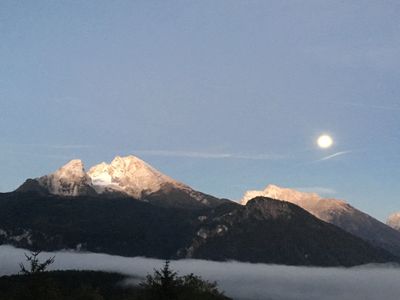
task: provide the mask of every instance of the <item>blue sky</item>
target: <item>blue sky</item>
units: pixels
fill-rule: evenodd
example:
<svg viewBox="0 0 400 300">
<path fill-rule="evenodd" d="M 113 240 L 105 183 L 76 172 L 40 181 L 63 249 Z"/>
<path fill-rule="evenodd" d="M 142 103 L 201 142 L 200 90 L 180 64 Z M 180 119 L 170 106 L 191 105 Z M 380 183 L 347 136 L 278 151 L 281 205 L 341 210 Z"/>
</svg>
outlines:
<svg viewBox="0 0 400 300">
<path fill-rule="evenodd" d="M 0 192 L 13 190 L 28 177 L 36 177 L 53 171 L 72 158 L 81 158 L 88 167 L 102 161 L 109 161 L 116 155 L 135 154 L 165 173 L 200 190 L 218 196 L 238 200 L 247 189 L 260 189 L 270 183 L 289 187 L 310 188 L 331 192 L 329 196 L 345 199 L 353 205 L 381 219 L 400 208 L 400 150 L 400 58 L 400 3 L 396 1 L 0 1 Z M 336 142 L 330 150 L 317 149 L 315 139 L 322 133 L 330 133 Z"/>
</svg>

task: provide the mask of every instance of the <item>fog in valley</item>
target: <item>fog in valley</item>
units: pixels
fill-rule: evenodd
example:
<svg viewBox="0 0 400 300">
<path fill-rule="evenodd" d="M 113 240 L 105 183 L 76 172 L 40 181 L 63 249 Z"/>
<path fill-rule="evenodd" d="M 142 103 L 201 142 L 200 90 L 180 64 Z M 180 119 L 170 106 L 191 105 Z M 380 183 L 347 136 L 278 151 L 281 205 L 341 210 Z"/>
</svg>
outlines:
<svg viewBox="0 0 400 300">
<path fill-rule="evenodd" d="M 200 260 L 182 260 L 171 262 L 171 267 L 181 275 L 192 273 L 199 275 L 210 281 L 217 281 L 221 289 L 229 296 L 235 299 L 255 299 L 320 300 L 329 300 L 333 299 L 354 300 L 399 299 L 400 291 L 400 267 L 393 265 L 370 265 L 351 268 L 327 268 L 299 267 L 231 262 L 216 262 Z M 71 269 L 113 271 L 127 274 L 133 278 L 124 284 L 135 284 L 155 269 L 162 268 L 164 260 L 137 257 L 133 258 L 91 253 L 80 253 L 69 251 L 62 251 L 49 253 L 45 252 L 41 253 L 41 260 L 54 255 L 56 259 L 50 269 Z M 16 274 L 19 270 L 19 263 L 25 261 L 24 254 L 30 251 L 9 246 L 0 246 L 0 275 Z"/>
</svg>

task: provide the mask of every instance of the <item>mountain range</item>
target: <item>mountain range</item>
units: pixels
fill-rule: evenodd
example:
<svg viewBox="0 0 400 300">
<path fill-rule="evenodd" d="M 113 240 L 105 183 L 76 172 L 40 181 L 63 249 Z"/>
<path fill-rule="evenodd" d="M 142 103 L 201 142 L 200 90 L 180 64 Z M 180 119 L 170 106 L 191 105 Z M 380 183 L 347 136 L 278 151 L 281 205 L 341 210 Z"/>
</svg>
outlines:
<svg viewBox="0 0 400 300">
<path fill-rule="evenodd" d="M 301 207 L 323 221 L 333 224 L 352 234 L 361 238 L 369 242 L 374 246 L 386 249 L 396 256 L 400 256 L 400 232 L 390 227 L 367 214 L 353 207 L 345 201 L 331 198 L 323 198 L 315 193 L 309 193 L 297 191 L 292 189 L 282 188 L 275 185 L 268 185 L 263 191 L 250 191 L 246 192 L 240 202 L 245 205 L 248 200 L 257 196 L 261 196 L 290 202 Z"/>
<path fill-rule="evenodd" d="M 103 162 L 90 168 L 87 173 L 81 160 L 72 160 L 52 174 L 43 176 L 35 179 L 29 179 L 21 186 L 16 190 L 20 192 L 27 191 L 37 191 L 44 195 L 48 194 L 66 197 L 84 196 L 107 195 L 111 197 L 126 196 L 160 205 L 191 208 L 213 207 L 222 201 L 214 197 L 194 190 L 188 186 L 169 177 L 163 174 L 142 160 L 134 156 L 128 156 L 124 157 L 116 156 L 110 164 Z"/>
<path fill-rule="evenodd" d="M 226 199 L 219 199 L 196 190 L 163 174 L 135 156 L 117 157 L 110 163 L 103 163 L 93 166 L 87 172 L 81 160 L 73 160 L 51 174 L 27 180 L 14 192 L 0 194 L 0 244 L 7 244 L 32 249 L 49 250 L 71 249 L 129 256 L 141 256 L 163 258 L 196 258 L 218 260 L 230 260 L 297 265 L 350 266 L 375 262 L 398 261 L 400 256 L 400 233 L 340 200 L 322 198 L 316 194 L 299 192 L 270 185 L 263 191 L 251 191 L 246 193 L 240 204 Z"/>
</svg>

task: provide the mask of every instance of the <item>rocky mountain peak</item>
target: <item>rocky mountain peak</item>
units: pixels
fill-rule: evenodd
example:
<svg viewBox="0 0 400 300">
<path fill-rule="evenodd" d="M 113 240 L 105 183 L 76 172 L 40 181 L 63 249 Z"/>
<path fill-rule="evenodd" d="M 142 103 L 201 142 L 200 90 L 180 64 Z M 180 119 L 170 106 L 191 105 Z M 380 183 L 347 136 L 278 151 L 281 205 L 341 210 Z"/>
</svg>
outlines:
<svg viewBox="0 0 400 300">
<path fill-rule="evenodd" d="M 138 199 L 141 199 L 148 194 L 159 190 L 163 185 L 168 183 L 178 185 L 178 182 L 163 174 L 140 159 L 132 155 L 124 157 L 118 156 L 114 158 L 110 164 L 104 162 L 91 168 L 88 172 L 95 188 L 99 193 L 107 189 L 115 190 L 124 192 L 129 195 Z"/>
<path fill-rule="evenodd" d="M 289 202 L 299 206 L 321 219 L 327 222 L 330 222 L 339 215 L 350 213 L 354 209 L 344 201 L 336 199 L 323 198 L 316 193 L 308 192 L 303 192 L 288 188 L 284 188 L 274 185 L 268 185 L 264 190 L 258 191 L 250 191 L 246 192 L 240 202 L 243 206 L 250 200 L 256 197 L 264 197 Z"/>
<path fill-rule="evenodd" d="M 279 187 L 280 186 L 269 184 L 264 190 L 260 191 L 247 191 L 244 196 L 240 202 L 244 205 L 251 199 L 259 196 L 264 197 L 281 200 L 287 201 L 299 205 L 299 203 L 310 202 L 314 202 L 323 199 L 319 195 L 315 193 L 303 192 L 292 189 Z"/>
<path fill-rule="evenodd" d="M 192 188 L 165 175 L 137 157 L 131 155 L 129 156 L 117 156 L 109 163 L 103 162 L 90 168 L 86 173 L 83 164 L 81 160 L 72 160 L 52 174 L 34 179 L 29 179 L 16 190 L 20 192 L 38 192 L 44 194 L 49 194 L 65 196 L 69 196 L 102 195 L 108 197 L 124 197 L 129 196 L 138 200 L 142 200 L 161 206 L 172 206 L 186 208 L 199 208 L 209 206 L 215 206 L 226 201 L 224 201 L 194 190 Z"/>
<path fill-rule="evenodd" d="M 386 222 L 387 225 L 397 230 L 400 230 L 400 212 L 396 212 L 396 213 L 391 214 L 388 218 Z"/>
<path fill-rule="evenodd" d="M 83 163 L 80 159 L 75 159 L 70 161 L 55 172 L 49 175 L 44 176 L 39 178 L 38 181 L 41 186 L 47 189 L 50 194 L 60 195 L 65 196 L 76 196 L 86 194 L 90 194 L 94 192 L 91 179 L 86 173 L 84 167 Z"/>
<path fill-rule="evenodd" d="M 73 159 L 57 170 L 54 174 L 58 174 L 61 177 L 81 177 L 85 175 L 85 171 L 83 162 L 79 159 Z"/>
</svg>

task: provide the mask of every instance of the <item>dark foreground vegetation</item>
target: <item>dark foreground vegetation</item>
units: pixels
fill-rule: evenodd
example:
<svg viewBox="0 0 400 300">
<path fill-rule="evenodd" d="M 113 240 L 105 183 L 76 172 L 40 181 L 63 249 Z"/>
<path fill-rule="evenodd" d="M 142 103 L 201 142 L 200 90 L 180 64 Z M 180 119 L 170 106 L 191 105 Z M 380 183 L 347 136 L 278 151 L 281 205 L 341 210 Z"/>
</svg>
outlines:
<svg viewBox="0 0 400 300">
<path fill-rule="evenodd" d="M 27 273 L 22 275 L 4 276 L 0 278 L 0 300 L 7 300 L 114 300 L 142 300 L 146 299 L 178 300 L 182 299 L 193 300 L 201 299 L 220 300 L 227 300 L 228 298 L 218 291 L 216 284 L 203 280 L 199 277 L 192 274 L 184 276 L 180 276 L 169 268 L 168 261 L 161 270 L 155 270 L 153 274 L 146 277 L 141 283 L 138 278 L 130 278 L 121 274 L 90 271 L 60 271 Z"/>
</svg>

